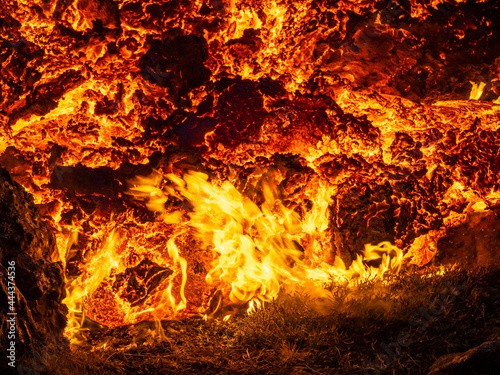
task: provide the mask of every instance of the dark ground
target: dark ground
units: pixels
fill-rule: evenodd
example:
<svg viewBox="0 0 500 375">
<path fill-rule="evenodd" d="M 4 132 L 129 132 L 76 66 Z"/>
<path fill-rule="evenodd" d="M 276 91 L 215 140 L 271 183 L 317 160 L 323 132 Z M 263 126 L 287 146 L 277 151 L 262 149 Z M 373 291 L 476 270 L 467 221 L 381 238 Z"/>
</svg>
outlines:
<svg viewBox="0 0 500 375">
<path fill-rule="evenodd" d="M 425 277 L 420 270 L 407 270 L 396 276 L 391 276 L 389 286 L 382 286 L 380 282 L 364 282 L 349 292 L 345 287 L 330 287 L 328 300 L 320 303 L 304 294 L 294 296 L 284 295 L 251 316 L 238 315 L 228 320 L 193 318 L 182 321 L 161 322 L 161 327 L 152 323 L 88 332 L 86 344 L 68 348 L 52 361 L 44 374 L 310 374 L 427 374 L 431 365 L 440 357 L 447 354 L 464 352 L 485 342 L 500 340 L 500 316 L 499 269 L 468 269 L 457 267 L 440 275 L 437 268 L 432 277 Z M 497 374 L 498 362 L 494 359 L 484 359 L 475 364 L 467 364 L 441 374 Z"/>
</svg>

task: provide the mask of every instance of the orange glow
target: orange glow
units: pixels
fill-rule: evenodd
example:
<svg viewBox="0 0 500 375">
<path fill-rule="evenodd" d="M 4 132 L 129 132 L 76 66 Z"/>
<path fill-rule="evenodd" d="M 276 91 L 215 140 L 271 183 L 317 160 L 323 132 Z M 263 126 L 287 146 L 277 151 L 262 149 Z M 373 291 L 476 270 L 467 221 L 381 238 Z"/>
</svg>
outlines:
<svg viewBox="0 0 500 375">
<path fill-rule="evenodd" d="M 230 307 L 251 313 L 283 291 L 310 287 L 319 294 L 323 284 L 336 283 L 351 287 L 369 278 L 384 282 L 386 273 L 396 273 L 408 265 L 420 268 L 433 262 L 451 233 L 466 226 L 472 216 L 498 207 L 500 196 L 498 153 L 500 122 L 497 71 L 465 64 L 455 50 L 478 53 L 488 38 L 474 39 L 485 21 L 460 13 L 462 0 L 451 2 L 457 13 L 456 24 L 440 24 L 443 1 L 407 2 L 405 9 L 387 10 L 370 1 L 317 2 L 312 0 L 128 1 L 21 1 L 10 12 L 13 33 L 0 31 L 0 69 L 0 164 L 29 192 L 55 232 L 58 251 L 53 260 L 63 262 L 66 274 L 68 317 L 67 335 L 75 342 L 81 341 L 85 317 L 113 328 L 146 320 L 179 319 L 194 315 L 231 317 Z M 430 23 L 439 31 L 439 37 L 418 25 Z M 433 43 L 453 43 L 434 50 Z"/>
</svg>

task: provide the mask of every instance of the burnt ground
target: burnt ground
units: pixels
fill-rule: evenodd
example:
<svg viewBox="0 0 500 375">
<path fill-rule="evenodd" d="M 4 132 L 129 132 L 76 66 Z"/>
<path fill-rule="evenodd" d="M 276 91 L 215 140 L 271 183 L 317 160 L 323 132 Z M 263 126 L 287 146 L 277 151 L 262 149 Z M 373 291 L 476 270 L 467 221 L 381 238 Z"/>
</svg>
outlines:
<svg viewBox="0 0 500 375">
<path fill-rule="evenodd" d="M 285 294 L 252 315 L 237 314 L 226 322 L 221 318 L 205 320 L 197 317 L 184 320 L 142 324 L 112 329 L 94 329 L 85 333 L 86 341 L 83 345 L 67 347 L 57 358 L 53 358 L 44 374 L 312 374 L 428 374 L 430 366 L 440 357 L 447 354 L 464 352 L 485 342 L 500 340 L 500 296 L 499 289 L 500 269 L 468 269 L 456 267 L 441 275 L 438 268 L 430 269 L 434 272 L 430 278 L 417 269 L 407 269 L 397 276 L 391 276 L 389 287 L 374 281 L 363 282 L 349 292 L 345 287 L 329 286 L 326 300 L 318 301 L 302 292 L 293 296 Z M 452 374 L 497 374 L 498 362 L 486 359 L 445 373 Z"/>
</svg>

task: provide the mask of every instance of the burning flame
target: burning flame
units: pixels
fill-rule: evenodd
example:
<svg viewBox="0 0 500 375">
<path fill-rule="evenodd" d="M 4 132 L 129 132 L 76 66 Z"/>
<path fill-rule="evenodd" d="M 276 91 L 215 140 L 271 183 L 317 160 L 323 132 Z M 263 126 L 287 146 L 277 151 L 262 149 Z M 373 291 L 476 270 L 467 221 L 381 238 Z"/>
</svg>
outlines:
<svg viewBox="0 0 500 375">
<path fill-rule="evenodd" d="M 207 174 L 190 171 L 182 179 L 172 174 L 166 176 L 175 186 L 166 193 L 185 198 L 192 206 L 187 225 L 194 228 L 203 245 L 216 254 L 211 270 L 207 273 L 206 280 L 208 284 L 220 284 L 229 288 L 229 300 L 234 303 L 261 303 L 276 298 L 283 284 L 294 285 L 312 282 L 320 285 L 334 279 L 336 282 L 382 277 L 386 271 L 398 272 L 404 259 L 402 251 L 388 242 L 384 242 L 376 246 L 366 245 L 364 255 L 357 258 L 348 269 L 339 258 L 335 258 L 334 265 L 321 264 L 315 267 L 306 254 L 314 254 L 316 249 L 309 248 L 319 244 L 316 240 L 306 243 L 303 239 L 317 237 L 317 228 L 327 228 L 328 217 L 318 215 L 316 210 L 302 220 L 297 213 L 285 206 L 274 185 L 265 182 L 262 187 L 263 202 L 260 206 L 239 192 L 229 181 L 225 181 L 219 186 L 209 183 Z M 135 186 L 130 190 L 139 198 L 148 198 L 147 206 L 156 211 L 164 212 L 161 206 L 168 199 L 162 191 L 154 186 L 146 184 Z M 151 182 L 158 177 L 156 173 L 154 178 L 137 178 L 134 184 Z M 364 261 L 381 260 L 379 267 L 367 266 Z M 162 216 L 166 221 L 171 222 L 172 217 L 181 217 L 179 213 Z M 324 207 L 318 211 L 325 213 Z"/>
<path fill-rule="evenodd" d="M 368 278 L 382 279 L 386 272 L 398 272 L 405 262 L 420 265 L 429 264 L 447 230 L 463 224 L 469 212 L 487 210 L 500 202 L 497 177 L 500 101 L 486 102 L 497 88 L 493 69 L 490 78 L 481 78 L 452 51 L 472 50 L 478 60 L 489 42 L 480 32 L 490 20 L 462 13 L 461 7 L 412 2 L 387 9 L 362 1 L 320 2 L 305 0 L 136 2 L 122 1 L 45 1 L 38 4 L 28 0 L 17 2 L 1 29 L 0 161 L 13 177 L 31 192 L 42 213 L 51 217 L 60 257 L 66 268 L 69 317 L 68 334 L 76 341 L 88 318 L 109 326 L 213 313 L 231 304 L 244 305 L 251 312 L 286 288 L 335 282 L 351 285 Z M 439 53 L 425 53 L 436 38 L 425 28 L 415 33 L 417 23 L 430 22 L 445 35 L 456 35 Z M 365 230 L 378 220 L 394 227 L 370 237 Z M 456 22 L 436 25 L 449 8 L 456 12 Z M 449 72 L 460 74 L 463 82 L 452 81 Z M 453 92 L 440 93 L 442 85 Z M 423 90 L 438 96 L 424 97 Z"/>
<path fill-rule="evenodd" d="M 158 318 L 175 316 L 185 310 L 188 305 L 185 289 L 188 278 L 188 264 L 175 241 L 188 227 L 193 228 L 201 246 L 214 254 L 210 269 L 205 276 L 206 283 L 222 291 L 227 291 L 229 302 L 237 305 L 248 304 L 248 312 L 253 311 L 264 302 L 272 301 L 283 288 L 292 289 L 308 284 L 315 284 L 318 288 L 330 282 L 343 283 L 356 283 L 362 280 L 377 278 L 382 279 L 386 272 L 398 272 L 405 258 L 402 251 L 388 242 L 365 246 L 364 256 L 359 255 L 348 269 L 338 256 L 331 265 L 311 259 L 321 245 L 318 230 L 326 228 L 328 217 L 317 212 L 325 213 L 324 207 L 319 207 L 302 220 L 294 210 L 285 206 L 275 185 L 270 182 L 264 183 L 262 187 L 263 202 L 259 205 L 241 193 L 228 180 L 219 185 L 212 184 L 205 173 L 191 171 L 181 178 L 172 174 L 164 176 L 171 184 L 163 190 L 159 186 L 163 177 L 157 172 L 148 177 L 139 176 L 130 182 L 130 194 L 139 200 L 145 200 L 148 208 L 158 214 L 157 221 L 175 225 L 178 231 L 165 242 L 168 257 L 181 276 L 178 298 L 173 295 L 173 277 L 168 284 L 162 284 L 155 292 L 159 297 L 145 309 L 135 308 L 120 298 L 122 290 L 114 290 L 106 302 L 115 305 L 115 317 L 107 320 L 108 325 L 139 321 L 148 316 Z M 70 309 L 70 323 L 67 332 L 75 343 L 85 315 L 93 316 L 85 307 L 85 301 L 91 304 L 92 296 L 105 284 L 108 288 L 117 275 L 125 271 L 127 254 L 119 249 L 123 247 L 117 230 L 112 230 L 108 238 L 95 254 L 90 254 L 85 265 L 85 272 L 69 284 L 68 295 L 64 301 Z M 183 198 L 190 204 L 189 219 L 183 221 L 184 214 L 179 211 L 167 213 L 165 203 L 172 197 Z M 370 266 L 366 262 L 377 261 L 379 266 Z"/>
<path fill-rule="evenodd" d="M 476 82 L 469 82 L 472 84 L 472 88 L 471 90 L 469 99 L 472 100 L 479 100 L 481 97 L 483 93 L 483 91 L 486 85 L 484 82 L 474 83 Z"/>
</svg>

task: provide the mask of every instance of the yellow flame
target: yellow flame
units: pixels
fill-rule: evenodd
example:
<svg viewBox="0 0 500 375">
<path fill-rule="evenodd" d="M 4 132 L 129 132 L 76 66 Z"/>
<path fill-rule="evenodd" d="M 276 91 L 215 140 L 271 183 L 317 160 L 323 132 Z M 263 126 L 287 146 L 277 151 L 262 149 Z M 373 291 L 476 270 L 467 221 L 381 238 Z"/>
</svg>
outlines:
<svg viewBox="0 0 500 375">
<path fill-rule="evenodd" d="M 172 284 L 170 284 L 166 291 L 166 293 L 169 302 L 175 312 L 179 311 L 185 308 L 187 304 L 187 301 L 185 295 L 185 287 L 187 279 L 187 261 L 179 255 L 179 252 L 177 246 L 174 241 L 175 237 L 169 240 L 167 244 L 168 253 L 171 258 L 176 262 L 177 262 L 180 267 L 182 275 L 182 280 L 181 284 L 180 293 L 181 301 L 177 303 L 171 292 Z"/>
<path fill-rule="evenodd" d="M 68 322 L 66 329 L 66 334 L 72 343 L 77 343 L 81 341 L 79 334 L 85 318 L 84 307 L 84 298 L 96 291 L 106 277 L 108 277 L 113 269 L 117 269 L 119 265 L 115 251 L 119 236 L 115 231 L 112 231 L 109 237 L 96 252 L 97 253 L 89 257 L 89 261 L 87 265 L 87 270 L 71 282 L 67 284 L 67 296 L 62 302 L 67 306 L 69 311 Z M 75 236 L 71 236 L 67 249 L 70 249 Z"/>
<path fill-rule="evenodd" d="M 181 279 L 175 288 L 172 279 L 157 290 L 159 297 L 150 305 L 132 308 L 114 292 L 113 298 L 124 317 L 120 321 L 132 322 L 147 319 L 160 319 L 166 316 L 173 317 L 186 308 L 189 302 L 185 292 L 188 281 L 188 261 L 181 256 L 184 241 L 175 241 L 188 230 L 186 224 L 193 228 L 203 247 L 212 251 L 214 260 L 206 275 L 206 282 L 223 291 L 231 303 L 239 304 L 246 303 L 249 314 L 259 310 L 264 302 L 273 301 L 284 288 L 288 290 L 301 286 L 321 295 L 321 286 L 330 282 L 355 284 L 363 280 L 375 278 L 382 279 L 386 272 L 398 273 L 405 257 L 400 249 L 388 242 L 365 246 L 365 251 L 348 268 L 337 256 L 331 264 L 326 263 L 321 253 L 330 251 L 327 245 L 331 239 L 325 234 L 328 230 L 328 187 L 319 186 L 321 193 L 307 214 L 301 216 L 283 203 L 274 181 L 262 182 L 260 204 L 256 203 L 236 189 L 231 182 L 225 181 L 218 185 L 211 183 L 206 174 L 192 171 L 181 177 L 171 174 L 164 177 L 157 171 L 148 177 L 138 177 L 131 181 L 130 193 L 140 200 L 144 200 L 148 208 L 157 213 L 157 221 L 177 222 L 176 231 L 169 236 L 165 244 L 171 267 Z M 67 335 L 77 343 L 85 316 L 84 302 L 115 275 L 125 271 L 127 251 L 123 250 L 126 238 L 122 239 L 114 228 L 100 248 L 85 257 L 83 274 L 69 283 L 67 296 L 64 302 L 70 310 Z M 183 221 L 181 212 L 167 212 L 165 205 L 170 195 L 188 200 L 191 208 L 188 222 Z M 67 248 L 69 252 L 76 237 L 72 236 Z"/>
<path fill-rule="evenodd" d="M 307 249 L 319 242 L 300 243 L 300 238 L 317 236 L 317 232 L 326 230 L 328 220 L 324 203 L 320 199 L 320 204 L 306 220 L 302 220 L 296 212 L 286 207 L 278 196 L 276 189 L 269 183 L 262 185 L 262 193 L 265 201 L 259 206 L 239 192 L 229 181 L 225 181 L 219 186 L 210 183 L 206 174 L 195 172 L 189 172 L 182 179 L 172 174 L 166 177 L 176 185 L 176 192 L 187 199 L 193 207 L 190 217 L 189 225 L 195 228 L 205 246 L 215 252 L 217 256 L 212 269 L 207 273 L 206 281 L 210 284 L 230 285 L 229 299 L 234 303 L 249 302 L 249 312 L 256 310 L 262 301 L 270 301 L 277 296 L 283 284 L 299 284 L 313 281 L 320 284 L 332 279 L 345 281 L 377 277 L 381 278 L 387 271 L 398 272 L 404 259 L 403 252 L 387 241 L 377 245 L 366 245 L 364 256 L 359 256 L 347 270 L 341 259 L 336 259 L 334 266 L 323 263 L 315 266 L 305 258 L 305 254 L 313 254 L 316 250 Z M 369 266 L 364 262 L 381 259 L 379 267 Z"/>
<path fill-rule="evenodd" d="M 120 227 L 116 223 L 116 229 L 113 229 L 97 250 L 92 253 L 86 255 L 82 265 L 83 271 L 78 277 L 70 281 L 66 280 L 67 290 L 67 295 L 63 302 L 69 309 L 67 329 L 65 333 L 72 343 L 78 344 L 83 341 L 81 336 L 82 326 L 86 317 L 94 318 L 86 309 L 86 303 L 96 304 L 94 293 L 100 288 L 111 285 L 115 275 L 122 273 L 126 270 L 127 266 L 126 258 L 128 253 L 124 249 L 124 245 L 127 239 L 120 236 L 119 231 Z M 150 308 L 142 306 L 132 306 L 120 297 L 120 290 L 112 290 L 112 302 L 118 306 L 109 312 L 122 315 L 116 318 L 117 324 L 128 322 L 136 322 L 144 319 L 143 315 L 147 314 L 147 318 L 157 320 L 163 318 L 165 314 L 171 311 L 170 316 L 186 308 L 187 300 L 184 293 L 187 279 L 187 261 L 180 254 L 175 241 L 180 232 L 167 241 L 166 246 L 171 262 L 172 268 L 180 270 L 181 282 L 179 291 L 174 292 L 172 282 L 174 275 L 168 284 L 155 291 L 160 296 Z M 69 255 L 72 246 L 76 241 L 76 235 L 71 235 L 67 245 Z M 128 238 L 129 243 L 135 243 Z M 97 306 L 101 309 L 107 306 Z"/>
<path fill-rule="evenodd" d="M 484 88 L 486 84 L 483 82 L 475 83 L 471 81 L 472 87 L 469 98 L 471 100 L 479 100 L 481 97 L 483 93 Z"/>
</svg>

